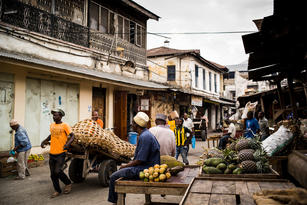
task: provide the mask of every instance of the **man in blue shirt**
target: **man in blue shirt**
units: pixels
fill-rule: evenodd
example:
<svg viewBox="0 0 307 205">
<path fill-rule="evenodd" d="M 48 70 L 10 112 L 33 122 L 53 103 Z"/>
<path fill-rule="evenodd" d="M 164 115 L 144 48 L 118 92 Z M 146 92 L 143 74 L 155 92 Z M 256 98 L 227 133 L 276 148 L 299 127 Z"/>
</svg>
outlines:
<svg viewBox="0 0 307 205">
<path fill-rule="evenodd" d="M 134 159 L 127 164 L 121 166 L 119 170 L 113 173 L 110 178 L 109 192 L 108 201 L 112 203 L 117 203 L 117 194 L 115 191 L 115 181 L 123 176 L 126 179 L 137 179 L 139 175 L 139 172 L 156 164 L 160 164 L 160 146 L 158 142 L 155 137 L 151 134 L 147 128 L 146 128 L 149 121 L 149 117 L 143 112 L 138 112 L 136 116 L 133 119 L 133 130 L 139 134 L 137 145 L 135 152 Z"/>
<path fill-rule="evenodd" d="M 254 135 L 259 132 L 259 125 L 257 119 L 253 117 L 253 112 L 251 111 L 250 110 L 247 114 L 247 119 L 245 121 L 245 126 L 244 124 L 245 130 L 245 134 L 243 135 L 247 138 L 254 138 Z"/>
<path fill-rule="evenodd" d="M 27 133 L 25 129 L 21 126 L 20 126 L 16 120 L 11 120 L 10 122 L 10 126 L 15 132 L 15 146 L 13 150 L 13 151 L 18 153 L 17 160 L 17 164 L 18 176 L 14 179 L 18 180 L 22 180 L 25 179 L 25 176 L 29 176 L 30 174 L 28 169 L 27 166 L 28 157 L 30 153 L 32 147 Z"/>
</svg>

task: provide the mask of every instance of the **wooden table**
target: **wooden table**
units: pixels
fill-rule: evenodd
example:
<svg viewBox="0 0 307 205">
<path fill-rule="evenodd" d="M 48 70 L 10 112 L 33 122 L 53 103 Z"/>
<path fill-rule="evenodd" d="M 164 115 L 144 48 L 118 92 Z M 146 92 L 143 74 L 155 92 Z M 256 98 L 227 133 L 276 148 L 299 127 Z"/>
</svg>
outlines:
<svg viewBox="0 0 307 205">
<path fill-rule="evenodd" d="M 210 141 L 212 141 L 213 147 L 217 147 L 219 143 L 219 139 L 220 140 L 222 136 L 220 135 L 214 135 L 216 136 L 212 136 L 207 138 L 208 144 L 208 148 L 210 148 Z"/>
<path fill-rule="evenodd" d="M 115 184 L 115 190 L 118 195 L 118 200 L 117 205 L 125 205 L 125 195 L 129 193 L 138 194 L 145 194 L 145 204 L 151 204 L 151 195 L 154 194 L 161 195 L 159 194 L 172 195 L 184 195 L 188 187 L 191 182 L 198 174 L 199 170 L 199 166 L 193 165 L 189 165 L 185 167 L 184 171 L 180 172 L 177 176 L 173 176 L 165 182 L 144 182 L 140 180 L 136 181 L 126 180 L 122 179 L 118 179 Z"/>
<path fill-rule="evenodd" d="M 254 205 L 255 203 L 252 197 L 253 193 L 263 190 L 270 189 L 286 189 L 295 187 L 294 185 L 286 180 L 280 179 L 260 179 L 262 180 L 254 179 L 232 179 L 216 180 L 204 177 L 200 178 L 197 177 L 192 181 L 183 198 L 179 205 L 239 205 L 237 204 L 246 205 Z"/>
</svg>

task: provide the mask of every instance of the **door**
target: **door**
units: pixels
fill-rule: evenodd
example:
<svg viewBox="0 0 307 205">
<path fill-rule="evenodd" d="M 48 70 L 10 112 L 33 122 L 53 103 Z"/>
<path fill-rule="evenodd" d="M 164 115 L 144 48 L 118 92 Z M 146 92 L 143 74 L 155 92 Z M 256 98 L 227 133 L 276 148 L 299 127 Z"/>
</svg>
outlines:
<svg viewBox="0 0 307 205">
<path fill-rule="evenodd" d="M 12 139 L 13 139 L 11 134 L 9 133 L 11 129 L 9 125 L 9 123 L 13 116 L 14 91 L 14 77 L 12 74 L 0 73 L 0 126 L 0 151 L 5 151 L 10 150 L 10 149 L 13 144 Z"/>
<path fill-rule="evenodd" d="M 106 89 L 102 88 L 100 88 L 94 87 L 93 89 L 92 106 L 92 110 L 94 111 L 98 111 L 99 118 L 102 119 L 105 125 L 105 109 L 106 93 Z"/>
<path fill-rule="evenodd" d="M 114 133 L 119 137 L 122 139 L 127 140 L 127 92 L 123 91 L 115 91 L 114 96 Z"/>
<path fill-rule="evenodd" d="M 67 123 L 71 126 L 78 122 L 79 98 L 79 86 L 75 84 L 70 84 L 62 82 L 45 80 L 35 79 L 28 78 L 26 82 L 26 105 L 25 122 L 25 126 L 28 132 L 32 145 L 36 146 L 40 145 L 41 141 L 47 137 L 50 133 L 49 129 L 50 125 L 53 121 L 52 116 L 50 112 L 53 108 L 60 108 L 64 110 L 65 114 L 62 121 Z"/>
</svg>

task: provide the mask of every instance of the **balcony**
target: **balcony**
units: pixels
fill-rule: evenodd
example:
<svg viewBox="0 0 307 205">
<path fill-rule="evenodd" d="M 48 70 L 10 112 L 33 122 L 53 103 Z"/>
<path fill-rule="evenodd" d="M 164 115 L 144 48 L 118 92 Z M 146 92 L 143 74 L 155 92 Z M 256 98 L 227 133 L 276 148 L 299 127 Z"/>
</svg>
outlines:
<svg viewBox="0 0 307 205">
<path fill-rule="evenodd" d="M 1 21 L 8 24 L 35 32 L 61 40 L 82 46 L 87 47 L 101 51 L 107 54 L 111 51 L 111 55 L 121 57 L 132 62 L 146 65 L 146 49 L 137 46 L 119 38 L 118 37 L 114 43 L 114 36 L 94 31 L 89 31 L 89 28 L 72 22 L 45 11 L 39 9 L 27 4 L 14 0 L 0 0 L 0 22 Z M 120 47 L 124 49 L 123 52 L 116 52 L 116 47 Z M 1 6 L 2 1 L 2 8 Z"/>
<path fill-rule="evenodd" d="M 3 0 L 1 21 L 22 28 L 45 35 L 58 39 L 72 43 L 83 46 L 88 47 L 88 28 L 72 22 L 66 20 L 44 11 L 18 1 L 12 0 Z"/>
<path fill-rule="evenodd" d="M 90 34 L 90 41 L 89 39 L 90 48 L 96 49 L 107 53 L 111 50 L 111 54 L 115 56 L 120 56 L 121 54 L 117 52 L 116 51 L 116 47 L 119 47 L 124 48 L 122 57 L 133 62 L 137 62 L 146 65 L 146 50 L 145 48 L 141 48 L 137 46 L 119 38 L 114 39 L 116 38 L 114 36 L 102 33 L 95 31 L 91 31 Z M 112 45 L 112 49 L 109 48 L 111 48 Z"/>
</svg>

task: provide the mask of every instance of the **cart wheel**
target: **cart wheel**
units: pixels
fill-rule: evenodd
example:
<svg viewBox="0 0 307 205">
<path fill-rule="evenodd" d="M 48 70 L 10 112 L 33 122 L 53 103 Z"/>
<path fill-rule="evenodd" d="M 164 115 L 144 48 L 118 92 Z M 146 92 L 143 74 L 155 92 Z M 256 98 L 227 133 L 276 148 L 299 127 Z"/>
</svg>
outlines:
<svg viewBox="0 0 307 205">
<path fill-rule="evenodd" d="M 76 158 L 72 160 L 69 167 L 69 176 L 71 180 L 75 183 L 79 183 L 84 181 L 86 179 L 82 177 L 83 167 L 83 161 L 85 160 Z"/>
<path fill-rule="evenodd" d="M 109 160 L 105 160 L 100 164 L 99 169 L 98 175 L 99 181 L 102 186 L 109 186 L 110 176 L 111 176 L 113 172 L 117 171 L 117 166 L 115 161 L 111 159 L 107 159 Z"/>
</svg>

